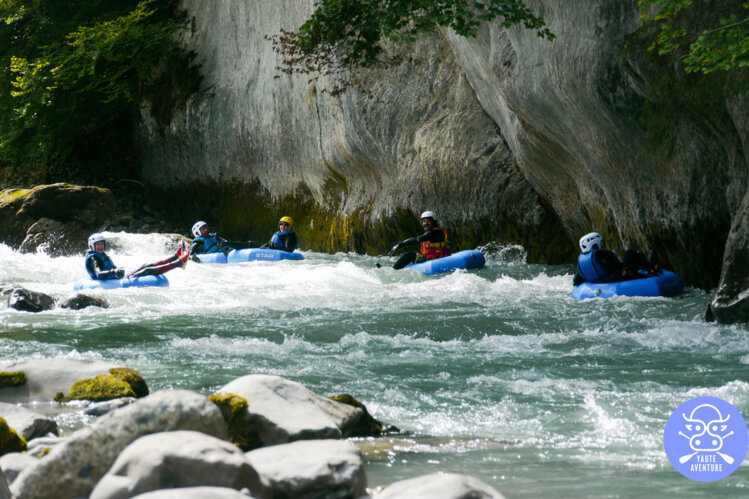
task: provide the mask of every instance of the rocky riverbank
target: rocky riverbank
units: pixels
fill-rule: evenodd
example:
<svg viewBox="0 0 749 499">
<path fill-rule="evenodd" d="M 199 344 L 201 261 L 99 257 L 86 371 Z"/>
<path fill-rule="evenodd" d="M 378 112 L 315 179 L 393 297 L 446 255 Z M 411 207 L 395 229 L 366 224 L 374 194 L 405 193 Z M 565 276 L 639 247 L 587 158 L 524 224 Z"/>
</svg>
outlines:
<svg viewBox="0 0 749 499">
<path fill-rule="evenodd" d="M 369 494 L 379 498 L 433 497 L 454 498 L 470 496 L 502 498 L 501 494 L 477 479 L 461 475 L 435 474 L 395 483 L 377 491 L 368 489 L 364 460 L 351 435 L 379 438 L 398 429 L 375 419 L 351 396 L 325 398 L 296 383 L 275 376 L 249 375 L 233 380 L 209 397 L 184 390 L 165 390 L 149 394 L 146 383 L 136 372 L 103 362 L 50 359 L 47 360 L 0 364 L 0 498 L 61 498 L 184 497 L 363 497 Z M 64 412 L 84 412 L 93 420 L 88 426 L 68 434 L 61 434 L 52 416 Z M 68 399 L 72 393 L 79 393 L 75 404 L 52 402 Z M 109 393 L 113 380 L 124 390 Z"/>
</svg>

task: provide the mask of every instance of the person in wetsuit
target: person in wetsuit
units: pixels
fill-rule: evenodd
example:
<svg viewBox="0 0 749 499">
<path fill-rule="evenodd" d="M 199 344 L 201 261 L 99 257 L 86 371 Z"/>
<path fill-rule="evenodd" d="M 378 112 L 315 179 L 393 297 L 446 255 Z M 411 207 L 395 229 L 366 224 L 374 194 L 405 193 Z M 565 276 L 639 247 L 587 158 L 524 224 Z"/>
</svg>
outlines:
<svg viewBox="0 0 749 499">
<path fill-rule="evenodd" d="M 125 270 L 116 266 L 109 256 L 104 252 L 106 245 L 106 241 L 102 233 L 95 233 L 90 236 L 88 241 L 89 251 L 85 257 L 85 267 L 87 272 L 92 279 L 102 280 L 117 279 L 125 277 Z M 127 275 L 128 278 L 133 277 L 139 277 L 149 275 L 159 275 L 175 268 L 183 268 L 187 261 L 190 252 L 185 252 L 181 244 L 175 255 L 157 262 L 143 265 L 136 270 Z"/>
<path fill-rule="evenodd" d="M 190 251 L 194 260 L 198 260 L 200 254 L 205 254 L 221 252 L 227 255 L 230 251 L 238 249 L 254 248 L 258 246 L 252 241 L 245 242 L 229 241 L 221 237 L 216 233 L 209 233 L 207 222 L 199 221 L 192 226 L 192 232 L 195 237 L 192 244 Z"/>
<path fill-rule="evenodd" d="M 268 243 L 264 244 L 261 248 L 275 249 L 288 252 L 292 252 L 298 247 L 298 238 L 293 229 L 293 220 L 288 216 L 283 216 L 279 221 L 279 230 L 271 238 Z"/>
<path fill-rule="evenodd" d="M 440 258 L 451 255 L 451 250 L 449 246 L 449 239 L 447 231 L 439 226 L 438 222 L 435 215 L 432 211 L 426 211 L 421 214 L 420 221 L 425 233 L 405 240 L 398 243 L 392 248 L 388 254 L 389 258 L 393 256 L 397 250 L 404 246 L 408 246 L 416 244 L 420 244 L 420 254 L 413 252 L 406 252 L 399 258 L 393 266 L 394 269 L 398 270 L 412 263 Z"/>
<path fill-rule="evenodd" d="M 603 239 L 599 233 L 593 232 L 583 236 L 579 242 L 581 253 L 578 257 L 577 271 L 573 278 L 573 285 L 576 286 L 586 281 L 596 283 L 613 282 L 643 277 L 655 274 L 657 267 L 655 253 L 651 251 L 650 258 L 646 258 L 642 253 L 632 249 L 626 249 L 622 263 L 615 252 L 603 249 Z"/>
</svg>

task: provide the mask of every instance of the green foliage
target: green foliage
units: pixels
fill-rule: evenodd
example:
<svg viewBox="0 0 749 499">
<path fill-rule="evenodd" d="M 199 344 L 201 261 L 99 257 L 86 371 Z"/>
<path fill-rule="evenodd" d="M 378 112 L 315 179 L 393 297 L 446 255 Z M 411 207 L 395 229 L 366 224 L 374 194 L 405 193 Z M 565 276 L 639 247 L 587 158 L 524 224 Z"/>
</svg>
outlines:
<svg viewBox="0 0 749 499">
<path fill-rule="evenodd" d="M 653 10 L 653 14 L 643 13 L 640 18 L 647 24 L 652 25 L 655 31 L 652 42 L 648 49 L 662 55 L 676 53 L 683 63 L 685 71 L 692 73 L 699 72 L 706 74 L 716 71 L 726 71 L 733 68 L 749 66 L 749 1 L 718 2 L 707 0 L 639 0 L 638 4 L 643 9 Z"/>
<path fill-rule="evenodd" d="M 418 36 L 436 32 L 440 27 L 453 29 L 458 34 L 467 37 L 474 37 L 481 23 L 500 18 L 502 27 L 521 25 L 536 32 L 539 37 L 553 40 L 555 36 L 546 26 L 545 21 L 533 13 L 521 0 L 320 0 L 310 18 L 295 32 L 284 31 L 270 39 L 274 42 L 274 49 L 284 57 L 280 71 L 289 74 L 338 74 L 350 65 L 368 66 L 377 61 L 382 51 L 381 40 L 409 43 L 415 41 Z"/>
<path fill-rule="evenodd" d="M 187 67 L 190 60 L 181 52 L 173 36 L 181 27 L 174 2 L 167 0 L 124 0 L 113 2 L 102 0 L 74 0 L 62 2 L 55 0 L 0 0 L 0 166 L 29 167 L 41 172 L 90 170 L 99 169 L 99 173 L 130 166 L 134 160 L 134 139 L 139 107 L 145 95 L 153 95 L 164 79 L 164 68 L 177 58 Z"/>
</svg>

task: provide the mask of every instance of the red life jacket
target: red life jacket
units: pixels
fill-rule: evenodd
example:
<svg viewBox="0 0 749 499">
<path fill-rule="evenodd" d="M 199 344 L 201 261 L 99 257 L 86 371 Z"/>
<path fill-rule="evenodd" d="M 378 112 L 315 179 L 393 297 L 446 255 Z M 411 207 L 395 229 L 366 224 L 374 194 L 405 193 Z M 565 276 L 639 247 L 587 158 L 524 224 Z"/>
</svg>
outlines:
<svg viewBox="0 0 749 499">
<path fill-rule="evenodd" d="M 428 242 L 422 242 L 420 253 L 426 260 L 430 260 L 451 255 L 451 250 L 449 246 L 449 240 L 447 231 L 441 228 L 431 229 L 434 230 L 439 230 L 443 232 L 445 241 L 436 243 Z"/>
</svg>

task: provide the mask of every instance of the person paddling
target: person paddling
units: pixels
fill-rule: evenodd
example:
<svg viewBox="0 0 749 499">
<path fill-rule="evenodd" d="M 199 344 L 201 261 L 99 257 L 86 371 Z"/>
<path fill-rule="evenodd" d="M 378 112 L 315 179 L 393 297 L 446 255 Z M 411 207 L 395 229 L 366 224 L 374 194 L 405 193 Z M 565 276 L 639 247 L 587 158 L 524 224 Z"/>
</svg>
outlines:
<svg viewBox="0 0 749 499">
<path fill-rule="evenodd" d="M 627 249 L 624 255 L 624 262 L 620 261 L 617 254 L 609 250 L 603 249 L 603 238 L 598 232 L 592 232 L 583 236 L 579 242 L 581 253 L 578 257 L 577 272 L 573 278 L 573 285 L 576 286 L 586 281 L 596 283 L 612 282 L 649 276 L 657 271 L 657 261 L 654 251 L 647 260 L 643 254 L 635 250 Z"/>
<path fill-rule="evenodd" d="M 89 251 L 85 257 L 85 267 L 87 272 L 92 279 L 100 280 L 119 279 L 125 277 L 125 270 L 116 266 L 109 256 L 104 251 L 106 248 L 106 240 L 103 234 L 99 233 L 93 233 L 88 240 Z M 175 255 L 157 262 L 143 265 L 126 276 L 129 278 L 150 275 L 159 275 L 176 268 L 184 268 L 189 256 L 189 250 L 185 251 L 181 243 Z"/>
<path fill-rule="evenodd" d="M 210 233 L 206 222 L 202 221 L 198 221 L 192 227 L 191 231 L 195 237 L 190 250 L 194 260 L 198 259 L 197 255 L 221 252 L 227 254 L 231 251 L 237 249 L 254 248 L 258 245 L 251 241 L 245 242 L 229 241 L 221 237 L 216 233 Z"/>
<path fill-rule="evenodd" d="M 393 266 L 394 269 L 399 270 L 410 264 L 444 257 L 452 254 L 449 244 L 449 239 L 447 231 L 440 227 L 435 214 L 431 211 L 426 211 L 421 214 L 420 221 L 422 227 L 425 231 L 424 234 L 407 239 L 398 243 L 389 251 L 388 256 L 392 257 L 400 247 L 420 244 L 420 253 L 410 252 L 404 253 L 396 262 Z"/>
<path fill-rule="evenodd" d="M 298 238 L 293 229 L 293 221 L 291 217 L 287 216 L 283 216 L 279 221 L 279 230 L 273 235 L 268 243 L 264 244 L 261 248 L 266 248 L 280 250 L 288 252 L 292 252 L 298 247 Z"/>
</svg>

